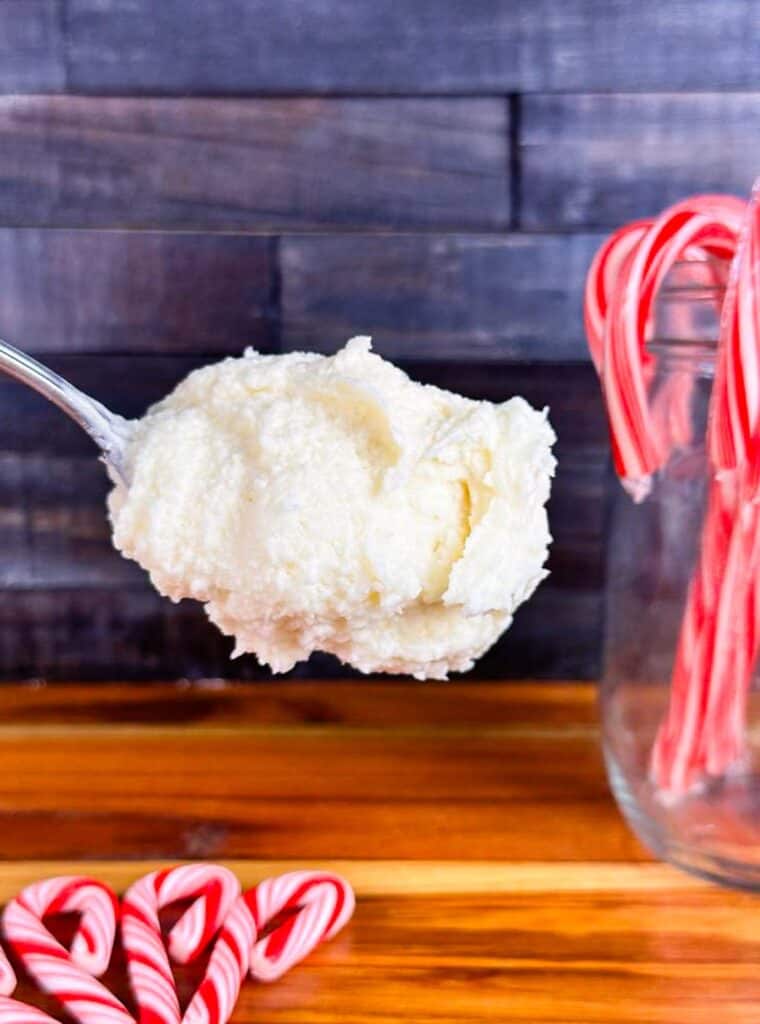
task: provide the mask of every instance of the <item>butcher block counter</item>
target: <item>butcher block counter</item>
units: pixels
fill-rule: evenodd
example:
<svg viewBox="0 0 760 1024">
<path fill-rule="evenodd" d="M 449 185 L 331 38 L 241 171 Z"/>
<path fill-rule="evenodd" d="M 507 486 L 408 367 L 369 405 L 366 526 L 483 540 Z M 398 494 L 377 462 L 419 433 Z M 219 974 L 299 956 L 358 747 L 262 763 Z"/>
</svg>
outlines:
<svg viewBox="0 0 760 1024">
<path fill-rule="evenodd" d="M 760 1020 L 760 901 L 752 895 L 721 890 L 652 861 L 628 830 L 608 793 L 600 752 L 593 688 L 583 684 L 498 683 L 291 682 L 275 684 L 9 685 L 0 688 L 0 900 L 5 901 L 31 880 L 57 874 L 87 872 L 119 889 L 158 865 L 201 859 L 226 863 L 245 885 L 296 866 L 333 868 L 347 877 L 357 892 L 357 913 L 344 931 L 276 984 L 245 984 L 232 1020 L 241 1024 L 445 1024 L 449 1022 L 688 1024 Z M 23 978 L 18 997 L 38 1002 Z"/>
</svg>

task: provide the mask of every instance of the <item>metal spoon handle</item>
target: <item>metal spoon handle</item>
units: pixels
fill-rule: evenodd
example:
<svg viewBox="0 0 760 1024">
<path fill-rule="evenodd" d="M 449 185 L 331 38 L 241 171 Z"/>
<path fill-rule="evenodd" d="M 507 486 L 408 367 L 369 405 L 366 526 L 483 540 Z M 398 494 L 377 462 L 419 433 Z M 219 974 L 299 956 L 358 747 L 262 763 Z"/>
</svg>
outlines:
<svg viewBox="0 0 760 1024">
<path fill-rule="evenodd" d="M 33 358 L 5 341 L 0 340 L 0 372 L 4 372 L 37 391 L 64 411 L 86 431 L 100 448 L 106 461 L 124 479 L 124 453 L 131 429 L 130 421 L 110 411 L 103 405 Z"/>
</svg>

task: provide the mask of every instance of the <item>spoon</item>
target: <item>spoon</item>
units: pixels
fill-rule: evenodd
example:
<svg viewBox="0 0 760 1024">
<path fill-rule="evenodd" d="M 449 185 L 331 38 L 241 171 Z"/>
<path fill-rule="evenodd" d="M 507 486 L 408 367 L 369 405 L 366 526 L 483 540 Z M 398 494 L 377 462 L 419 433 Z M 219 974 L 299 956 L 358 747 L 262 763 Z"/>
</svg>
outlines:
<svg viewBox="0 0 760 1024">
<path fill-rule="evenodd" d="M 101 450 L 103 460 L 123 484 L 128 484 L 125 454 L 134 423 L 110 411 L 106 407 L 30 356 L 6 342 L 0 339 L 0 370 L 37 391 L 65 412 L 86 431 Z"/>
</svg>

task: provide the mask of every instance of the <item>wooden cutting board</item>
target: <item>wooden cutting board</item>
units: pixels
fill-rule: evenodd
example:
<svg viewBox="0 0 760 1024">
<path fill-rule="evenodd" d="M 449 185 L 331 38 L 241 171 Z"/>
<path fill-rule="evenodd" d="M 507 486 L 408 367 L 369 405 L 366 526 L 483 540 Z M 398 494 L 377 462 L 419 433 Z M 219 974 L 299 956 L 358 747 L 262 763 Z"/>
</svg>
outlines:
<svg viewBox="0 0 760 1024">
<path fill-rule="evenodd" d="M 760 902 L 750 895 L 719 890 L 651 861 L 627 830 L 608 793 L 599 751 L 592 689 L 579 684 L 294 683 L 285 684 L 3 687 L 0 693 L 0 899 L 5 900 L 30 880 L 63 872 L 90 872 L 122 888 L 155 865 L 200 858 L 225 861 L 246 884 L 296 865 L 337 868 L 356 886 L 356 917 L 343 934 L 274 986 L 246 985 L 232 1022 L 266 1024 L 443 1024 L 447 1022 L 708 1024 L 760 1021 Z M 118 961 L 109 982 L 122 989 Z"/>
</svg>

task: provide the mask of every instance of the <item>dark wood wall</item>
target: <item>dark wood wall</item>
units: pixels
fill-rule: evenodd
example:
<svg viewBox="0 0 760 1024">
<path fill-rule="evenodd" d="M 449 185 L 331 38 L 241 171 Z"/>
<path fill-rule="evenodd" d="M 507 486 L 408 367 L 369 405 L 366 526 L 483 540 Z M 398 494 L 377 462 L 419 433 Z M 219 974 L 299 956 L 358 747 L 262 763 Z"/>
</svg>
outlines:
<svg viewBox="0 0 760 1024">
<path fill-rule="evenodd" d="M 0 335 L 37 354 L 123 414 L 138 415 L 192 367 L 251 344 L 271 353 L 302 346 L 330 352 L 353 333 L 372 333 L 378 349 L 424 380 L 497 401 L 517 392 L 551 409 L 561 463 L 550 508 L 555 538 L 550 577 L 504 639 L 476 670 L 481 676 L 595 676 L 599 669 L 607 476 L 605 424 L 582 336 L 580 297 L 585 269 L 605 230 L 697 189 L 747 191 L 760 165 L 760 43 L 760 2 L 739 0 L 72 0 L 0 0 Z M 252 658 L 229 663 L 229 647 L 190 601 L 175 607 L 154 594 L 140 571 L 111 550 L 103 508 L 106 482 L 87 439 L 33 394 L 0 379 L 0 677 L 117 678 L 262 675 Z M 317 657 L 300 674 L 335 674 L 334 662 Z"/>
</svg>

